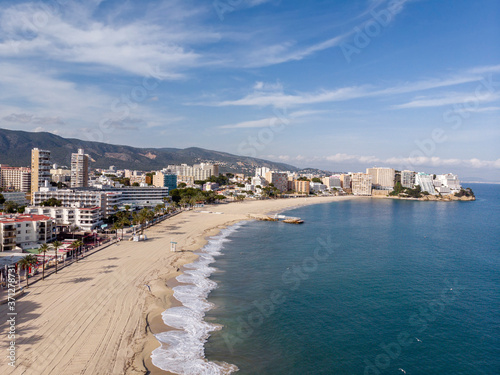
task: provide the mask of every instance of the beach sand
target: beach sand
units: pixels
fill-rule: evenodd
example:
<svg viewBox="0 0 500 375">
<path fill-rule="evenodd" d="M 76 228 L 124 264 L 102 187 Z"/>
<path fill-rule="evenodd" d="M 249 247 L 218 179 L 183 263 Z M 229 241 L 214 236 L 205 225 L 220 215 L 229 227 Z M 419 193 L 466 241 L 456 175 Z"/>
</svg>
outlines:
<svg viewBox="0 0 500 375">
<path fill-rule="evenodd" d="M 9 343 L 7 336 L 7 305 L 0 306 L 2 340 L 0 340 L 0 374 L 94 374 L 169 374 L 152 365 L 150 357 L 152 351 L 161 345 L 152 334 L 169 330 L 162 322 L 161 313 L 166 309 L 179 303 L 173 297 L 172 287 L 176 285 L 175 277 L 182 273 L 182 266 L 195 260 L 197 256 L 193 252 L 206 245 L 206 238 L 215 235 L 223 228 L 240 221 L 249 219 L 249 214 L 260 214 L 283 211 L 292 207 L 329 202 L 356 198 L 355 197 L 318 197 L 255 201 L 207 206 L 197 210 L 184 212 L 146 230 L 148 241 L 140 242 L 123 241 L 64 269 L 56 276 L 52 276 L 31 286 L 26 294 L 16 302 L 16 367 L 9 366 L 5 355 L 8 351 Z M 170 241 L 177 241 L 177 253 L 170 252 Z M 221 214 L 197 212 L 196 211 L 220 212 Z"/>
</svg>

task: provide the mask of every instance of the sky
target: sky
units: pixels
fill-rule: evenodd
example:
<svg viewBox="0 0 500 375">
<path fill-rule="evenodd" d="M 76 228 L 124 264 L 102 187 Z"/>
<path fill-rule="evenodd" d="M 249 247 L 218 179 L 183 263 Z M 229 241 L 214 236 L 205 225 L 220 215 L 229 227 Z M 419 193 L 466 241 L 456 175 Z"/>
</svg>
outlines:
<svg viewBox="0 0 500 375">
<path fill-rule="evenodd" d="M 188 0 L 149 1 L 51 0 L 32 2 L 0 0 L 0 128 L 50 132 L 66 137 L 143 147 L 199 147 L 332 171 L 362 171 L 371 166 L 389 167 L 435 173 L 456 173 L 468 180 L 500 181 L 500 2 L 493 0 Z"/>
</svg>

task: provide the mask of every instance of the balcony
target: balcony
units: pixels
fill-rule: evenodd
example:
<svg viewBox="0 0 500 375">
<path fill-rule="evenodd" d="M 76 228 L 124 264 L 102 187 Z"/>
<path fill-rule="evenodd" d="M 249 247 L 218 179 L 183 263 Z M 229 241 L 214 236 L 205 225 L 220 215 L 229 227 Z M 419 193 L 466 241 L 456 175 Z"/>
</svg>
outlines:
<svg viewBox="0 0 500 375">
<path fill-rule="evenodd" d="M 6 238 L 15 238 L 16 236 L 16 231 L 14 230 L 10 230 L 8 231 L 4 231 L 3 233 L 3 237 Z"/>
</svg>

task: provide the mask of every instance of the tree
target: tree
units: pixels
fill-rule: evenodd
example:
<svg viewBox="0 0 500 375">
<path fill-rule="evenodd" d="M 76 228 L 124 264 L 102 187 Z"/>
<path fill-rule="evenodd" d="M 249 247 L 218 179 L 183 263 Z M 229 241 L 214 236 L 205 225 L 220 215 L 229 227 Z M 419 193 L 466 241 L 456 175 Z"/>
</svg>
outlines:
<svg viewBox="0 0 500 375">
<path fill-rule="evenodd" d="M 41 206 L 46 206 L 61 207 L 62 205 L 62 204 L 61 200 L 57 200 L 56 198 L 51 198 L 47 200 L 46 200 L 41 203 Z"/>
<path fill-rule="evenodd" d="M 83 242 L 79 240 L 76 240 L 75 242 L 74 240 L 70 246 L 75 252 L 76 256 L 76 260 L 78 263 L 78 250 L 83 246 Z"/>
<path fill-rule="evenodd" d="M 183 182 L 179 182 L 181 183 L 178 183 L 177 187 L 181 189 L 186 187 L 187 185 L 187 184 Z"/>
<path fill-rule="evenodd" d="M 6 200 L 5 199 L 3 195 L 3 194 L 0 193 L 0 205 L 4 204 Z"/>
<path fill-rule="evenodd" d="M 312 182 L 321 183 L 322 183 L 321 179 L 317 177 L 313 177 L 315 178 L 312 178 Z"/>
<path fill-rule="evenodd" d="M 44 280 L 45 261 L 46 253 L 49 250 L 49 246 L 46 244 L 42 244 L 38 250 L 39 255 L 40 254 L 43 253 L 42 273 L 42 280 Z"/>
<path fill-rule="evenodd" d="M 118 240 L 118 230 L 123 228 L 123 223 L 122 225 L 121 221 L 116 221 L 111 228 L 114 232 L 115 231 L 116 240 Z"/>
<path fill-rule="evenodd" d="M 51 243 L 52 248 L 55 250 L 55 271 L 56 275 L 58 271 L 58 266 L 57 268 L 58 262 L 58 249 L 64 244 L 61 242 L 56 240 Z"/>
<path fill-rule="evenodd" d="M 28 279 L 29 273 L 29 268 L 35 264 L 37 263 L 37 261 L 36 257 L 31 254 L 22 258 L 18 263 L 18 264 L 22 271 L 23 269 L 26 270 L 26 276 L 27 288 L 29 285 L 29 277 Z"/>
<path fill-rule="evenodd" d="M 16 213 L 19 207 L 19 206 L 16 202 L 10 201 L 6 201 L 4 204 L 4 212 L 7 213 Z"/>
</svg>

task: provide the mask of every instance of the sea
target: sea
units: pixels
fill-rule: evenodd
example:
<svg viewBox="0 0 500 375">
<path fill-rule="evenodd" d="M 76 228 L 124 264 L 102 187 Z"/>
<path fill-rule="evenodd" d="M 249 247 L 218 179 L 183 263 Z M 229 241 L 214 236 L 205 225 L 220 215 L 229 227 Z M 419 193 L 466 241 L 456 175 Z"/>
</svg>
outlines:
<svg viewBox="0 0 500 375">
<path fill-rule="evenodd" d="M 465 184 L 473 189 L 477 200 L 470 202 L 431 202 L 381 199 L 356 199 L 302 207 L 284 213 L 305 220 L 303 225 L 253 221 L 243 222 L 225 229 L 205 246 L 198 260 L 187 266 L 185 273 L 177 278 L 183 283 L 174 289 L 175 296 L 184 305 L 166 310 L 163 314 L 164 323 L 177 329 L 156 335 L 162 346 L 153 352 L 153 365 L 180 374 L 369 374 L 427 374 L 500 374 L 500 184 Z"/>
</svg>

